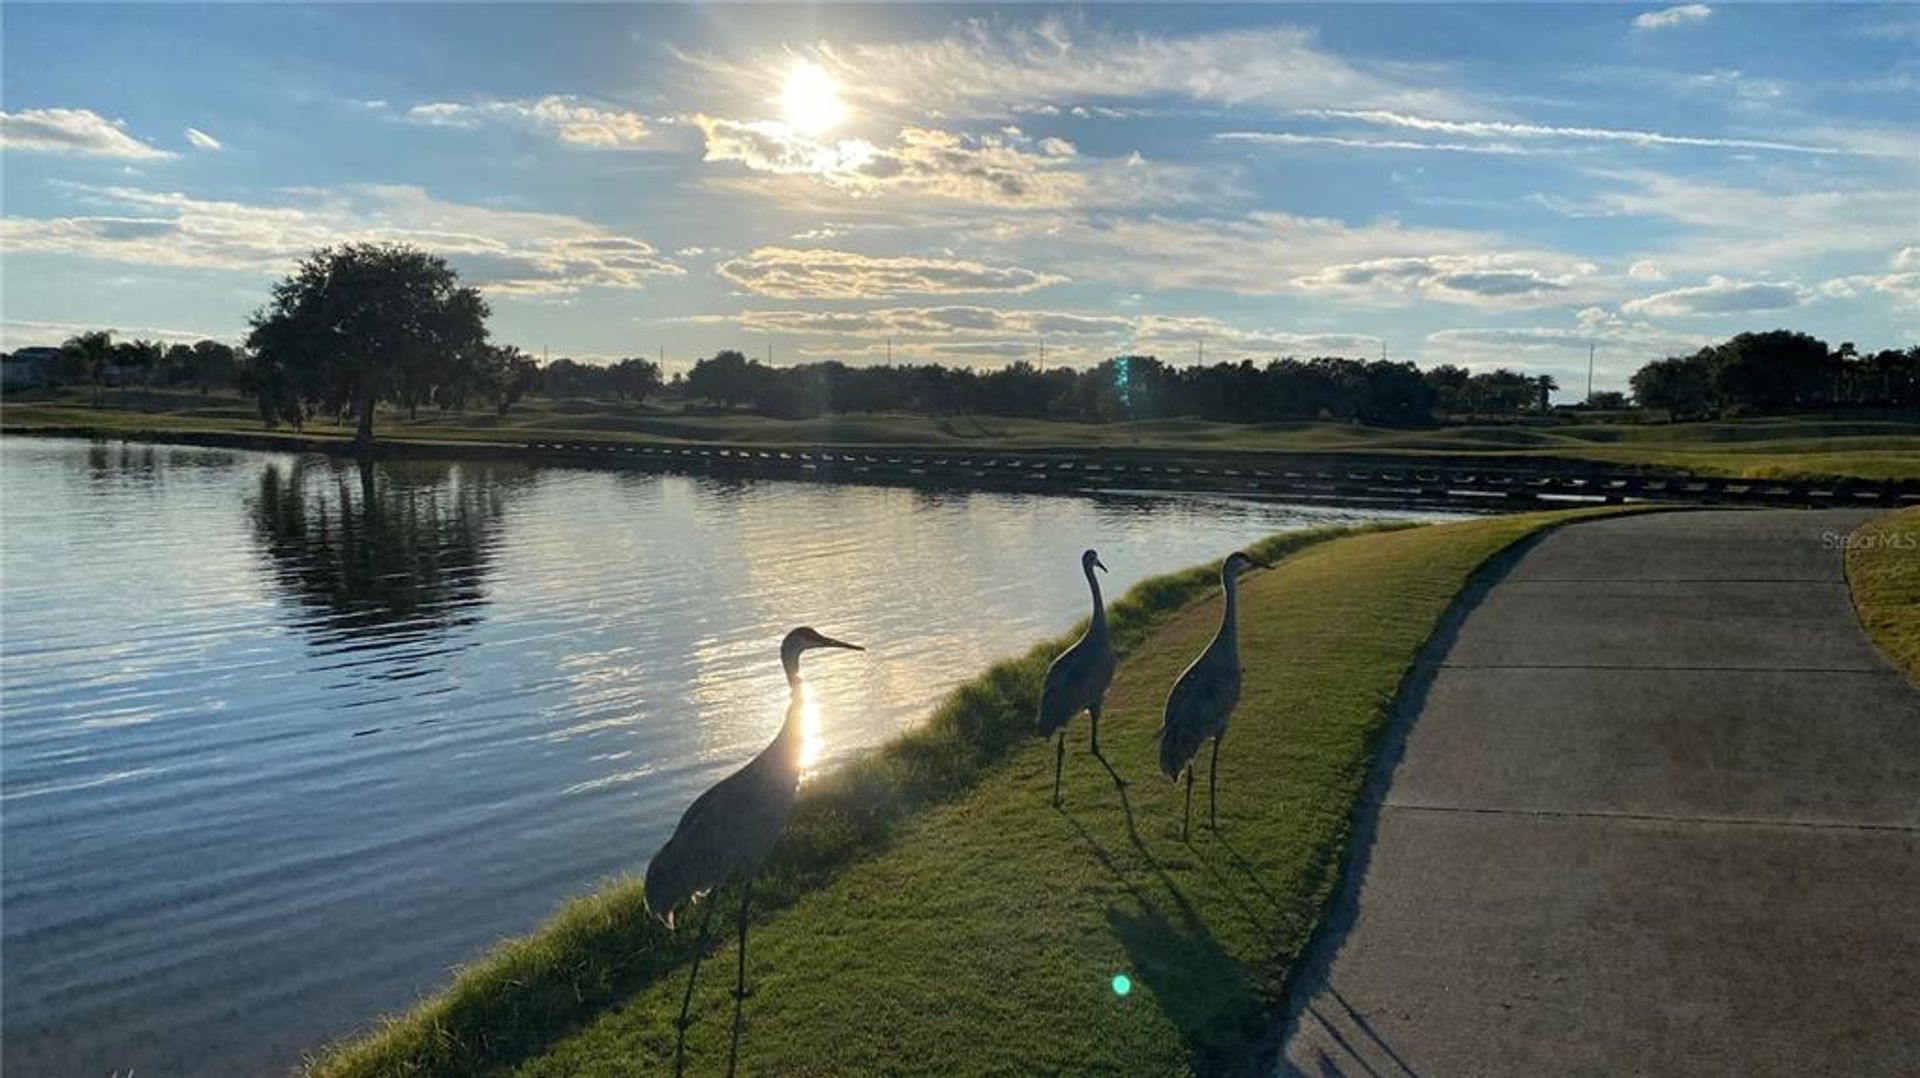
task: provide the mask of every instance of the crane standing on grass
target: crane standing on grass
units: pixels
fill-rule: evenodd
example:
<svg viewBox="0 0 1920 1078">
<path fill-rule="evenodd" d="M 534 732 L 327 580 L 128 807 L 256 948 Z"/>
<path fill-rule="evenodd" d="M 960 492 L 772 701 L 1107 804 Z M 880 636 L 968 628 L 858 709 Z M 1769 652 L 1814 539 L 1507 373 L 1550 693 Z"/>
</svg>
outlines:
<svg viewBox="0 0 1920 1078">
<path fill-rule="evenodd" d="M 781 644 L 781 659 L 791 693 L 784 723 L 774 740 L 750 762 L 699 796 L 684 814 L 671 837 L 653 857 L 646 871 L 644 897 L 649 912 L 674 928 L 673 909 L 683 901 L 697 898 L 737 876 L 743 881 L 738 917 L 739 955 L 735 990 L 737 1051 L 739 1003 L 746 995 L 745 973 L 749 907 L 753 876 L 784 830 L 797 797 L 803 741 L 804 690 L 799 671 L 799 656 L 814 648 L 865 649 L 826 636 L 807 626 L 790 631 Z M 676 1050 L 676 1073 L 682 1064 L 687 1016 L 713 910 L 711 901 L 704 916 L 677 1026 L 681 1037 Z"/>
<path fill-rule="evenodd" d="M 1060 787 L 1066 725 L 1083 710 L 1089 714 L 1091 722 L 1091 752 L 1113 774 L 1099 747 L 1098 726 L 1104 696 L 1116 667 L 1102 596 L 1094 570 L 1107 571 L 1096 552 L 1089 548 L 1080 559 L 1091 593 L 1093 613 L 1086 632 L 1052 662 L 1045 676 L 1040 701 L 1037 725 L 1041 737 L 1056 736 L 1056 763 L 1052 801 L 1055 808 L 1061 805 Z"/>
<path fill-rule="evenodd" d="M 1242 678 L 1237 649 L 1237 582 L 1240 574 L 1251 568 L 1267 568 L 1243 552 L 1229 554 L 1221 566 L 1224 607 L 1221 625 L 1211 642 L 1180 676 L 1169 694 L 1158 736 L 1161 740 L 1160 767 L 1168 778 L 1176 781 L 1184 770 L 1187 779 L 1181 839 L 1186 838 L 1191 810 L 1194 761 L 1204 740 L 1213 740 L 1209 779 L 1209 826 L 1217 826 L 1216 786 L 1219 745 L 1239 698 Z"/>
</svg>

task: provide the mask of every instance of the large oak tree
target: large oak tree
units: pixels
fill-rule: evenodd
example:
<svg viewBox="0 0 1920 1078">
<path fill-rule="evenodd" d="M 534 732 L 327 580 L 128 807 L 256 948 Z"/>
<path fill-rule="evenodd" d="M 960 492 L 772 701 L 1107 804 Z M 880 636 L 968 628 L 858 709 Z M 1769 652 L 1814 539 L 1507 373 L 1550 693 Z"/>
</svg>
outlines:
<svg viewBox="0 0 1920 1078">
<path fill-rule="evenodd" d="M 251 379 L 264 415 L 296 416 L 310 410 L 356 418 L 356 444 L 364 451 L 372 442 L 375 407 L 385 400 L 408 408 L 462 398 L 467 387 L 483 382 L 491 352 L 486 341 L 488 307 L 475 288 L 462 286 L 444 259 L 405 245 L 362 243 L 319 249 L 274 287 L 271 304 L 253 316 L 248 344 L 256 368 Z"/>
</svg>

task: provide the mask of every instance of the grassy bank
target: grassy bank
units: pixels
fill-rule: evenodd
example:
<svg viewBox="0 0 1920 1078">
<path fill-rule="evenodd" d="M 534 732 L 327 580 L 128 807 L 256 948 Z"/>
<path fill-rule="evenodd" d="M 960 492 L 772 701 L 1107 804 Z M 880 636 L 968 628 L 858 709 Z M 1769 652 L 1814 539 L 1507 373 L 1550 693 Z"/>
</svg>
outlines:
<svg viewBox="0 0 1920 1078">
<path fill-rule="evenodd" d="M 395 440 L 469 442 L 588 439 L 618 442 L 868 446 L 991 449 L 1129 449 L 1199 451 L 1551 457 L 1689 470 L 1700 474 L 1753 478 L 1920 479 L 1920 421 L 1887 419 L 1796 417 L 1680 424 L 1589 423 L 1449 426 L 1423 430 L 1396 430 L 1335 423 L 1228 424 L 1191 420 L 1090 424 L 983 417 L 843 416 L 787 421 L 751 415 L 703 415 L 641 406 L 537 399 L 523 403 L 506 417 L 475 412 L 462 416 L 382 417 L 378 434 Z M 84 393 L 9 399 L 0 410 L 0 425 L 12 430 L 86 429 L 114 435 L 151 431 L 261 431 L 251 403 L 231 396 L 132 391 L 109 395 L 110 408 L 91 408 Z M 350 430 L 323 424 L 309 428 L 308 434 L 347 438 Z"/>
<path fill-rule="evenodd" d="M 1040 676 L 1055 643 L 996 667 L 958 692 L 929 725 L 877 755 L 808 789 L 792 834 L 756 895 L 757 922 L 741 1069 L 747 1074 L 1217 1073 L 1259 1054 L 1288 965 L 1301 950 L 1329 894 L 1376 732 L 1406 666 L 1467 576 L 1489 555 L 1562 514 L 1533 514 L 1337 538 L 1286 536 L 1263 545 L 1264 556 L 1296 554 L 1247 582 L 1242 644 L 1248 667 L 1244 703 L 1222 758 L 1221 831 L 1178 840 L 1179 798 L 1153 770 L 1151 737 L 1167 685 L 1212 631 L 1218 611 L 1210 567 L 1148 582 L 1114 607 L 1124 659 L 1109 702 L 1107 750 L 1133 782 L 1124 800 L 1084 751 L 1084 725 L 1076 725 L 1064 812 L 1048 807 L 1051 751 L 1028 733 Z M 668 1065 L 691 930 L 669 937 L 643 918 L 638 884 L 623 882 L 565 910 L 549 927 L 463 972 L 446 992 L 314 1064 L 318 1075 L 652 1073 Z M 718 948 L 696 998 L 688 1066 L 706 1074 L 724 1063 L 730 1014 L 730 944 Z M 1110 985 L 1123 972 L 1135 987 L 1123 998 Z"/>
<path fill-rule="evenodd" d="M 1920 685 L 1920 508 L 1910 508 L 1869 521 L 1850 536 L 1846 559 L 1846 571 L 1855 607 L 1867 632 L 1895 666 L 1903 670 L 1916 685 Z"/>
</svg>

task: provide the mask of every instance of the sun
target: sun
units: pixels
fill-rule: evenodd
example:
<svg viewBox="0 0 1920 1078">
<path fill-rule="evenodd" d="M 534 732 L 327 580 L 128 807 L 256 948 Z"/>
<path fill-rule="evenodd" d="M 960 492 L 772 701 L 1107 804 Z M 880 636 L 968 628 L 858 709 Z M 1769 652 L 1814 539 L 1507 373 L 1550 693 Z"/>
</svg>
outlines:
<svg viewBox="0 0 1920 1078">
<path fill-rule="evenodd" d="M 787 125 L 800 133 L 811 135 L 823 133 L 839 123 L 845 115 L 845 108 L 839 98 L 839 87 L 835 80 L 817 65 L 807 60 L 796 60 L 786 77 L 779 99 Z"/>
</svg>

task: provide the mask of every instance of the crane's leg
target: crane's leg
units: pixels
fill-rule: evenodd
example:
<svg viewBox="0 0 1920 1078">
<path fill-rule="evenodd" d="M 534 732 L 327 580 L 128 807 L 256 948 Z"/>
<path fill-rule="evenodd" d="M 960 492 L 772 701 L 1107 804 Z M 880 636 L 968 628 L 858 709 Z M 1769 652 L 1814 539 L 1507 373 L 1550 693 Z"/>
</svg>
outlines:
<svg viewBox="0 0 1920 1078">
<path fill-rule="evenodd" d="M 744 998 L 747 994 L 745 978 L 750 903 L 752 888 L 752 876 L 747 876 L 744 881 L 738 916 L 738 931 L 739 947 L 735 995 L 737 999 Z"/>
<path fill-rule="evenodd" d="M 1088 708 L 1091 721 L 1091 752 L 1100 762 L 1117 786 L 1124 788 L 1126 783 L 1100 750 L 1098 739 L 1098 727 L 1101 711 L 1100 704 L 1095 704 Z"/>
<path fill-rule="evenodd" d="M 1217 831 L 1217 778 L 1218 756 L 1221 738 L 1216 736 L 1213 741 L 1210 763 L 1209 780 L 1209 828 Z"/>
<path fill-rule="evenodd" d="M 1064 729 L 1056 737 L 1056 766 L 1055 771 L 1052 803 L 1054 808 L 1059 808 L 1062 804 L 1060 793 L 1061 777 L 1064 749 Z"/>
<path fill-rule="evenodd" d="M 727 1075 L 731 1078 L 735 1075 L 741 1031 L 743 1002 L 747 995 L 745 976 L 750 902 L 752 887 L 752 875 L 744 877 L 738 920 L 739 947 L 736 986 L 734 993 L 735 1003 Z"/>
<path fill-rule="evenodd" d="M 677 1032 L 675 1059 L 675 1075 L 684 1075 L 684 1034 L 689 1025 L 688 1012 L 700 964 L 705 952 L 715 903 L 709 897 L 706 911 L 702 919 L 691 970 L 683 997 L 683 1004 L 675 1024 Z"/>
<path fill-rule="evenodd" d="M 1181 835 L 1182 841 L 1186 841 L 1188 834 L 1188 827 L 1190 819 L 1193 784 L 1193 767 L 1190 763 L 1186 769 L 1185 808 L 1183 812 L 1183 823 Z"/>
</svg>

